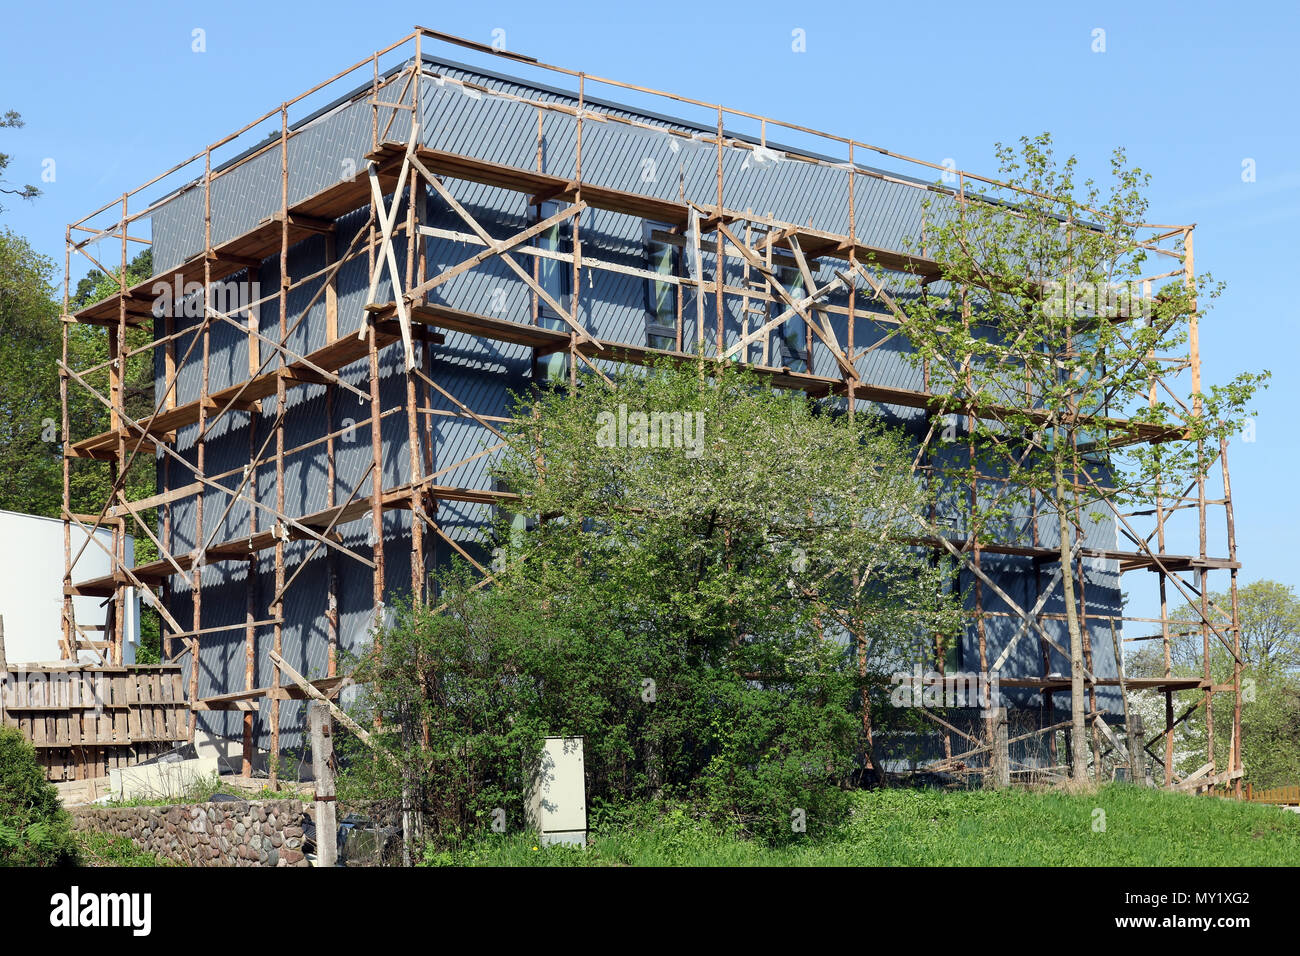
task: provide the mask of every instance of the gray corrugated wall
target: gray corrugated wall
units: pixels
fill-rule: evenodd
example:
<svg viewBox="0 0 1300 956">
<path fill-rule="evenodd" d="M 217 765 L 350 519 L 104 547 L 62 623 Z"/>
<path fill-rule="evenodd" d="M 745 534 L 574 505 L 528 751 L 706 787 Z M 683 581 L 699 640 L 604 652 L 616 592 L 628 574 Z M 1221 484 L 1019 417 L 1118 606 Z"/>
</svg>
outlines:
<svg viewBox="0 0 1300 956">
<path fill-rule="evenodd" d="M 646 194 L 711 204 L 716 200 L 716 148 L 611 123 L 583 124 L 583 180 Z M 499 97 L 470 95 L 455 83 L 423 84 L 420 138 L 430 146 L 530 169 L 536 164 L 536 110 Z M 789 160 L 759 165 L 748 150 L 728 149 L 723 154 L 726 205 L 839 233 L 848 230 L 846 171 Z M 324 616 L 329 561 L 336 560 L 340 584 L 340 643 L 356 648 L 373 619 L 371 571 L 343 555 L 332 560 L 322 547 L 286 594 L 283 646 L 286 659 L 311 679 L 325 674 L 327 646 Z M 529 349 L 449 332 L 445 344 L 431 348 L 433 376 L 468 406 L 483 414 L 507 414 L 509 392 L 527 387 L 531 373 Z M 358 102 L 316 119 L 290 140 L 290 203 L 303 199 L 359 168 L 371 142 L 370 109 Z M 213 242 L 246 232 L 280 208 L 280 152 L 274 146 L 216 182 L 213 191 Z M 602 338 L 641 344 L 645 334 L 645 283 L 633 277 L 590 269 L 577 296 L 580 321 Z M 925 191 L 861 176 L 855 184 L 855 234 L 865 242 L 894 248 L 918 230 Z M 435 290 L 434 299 L 462 309 L 528 322 L 528 290 L 499 261 L 492 260 Z M 270 436 L 275 412 L 270 401 L 261 413 L 231 412 L 213 425 L 206 443 L 205 472 L 236 486 L 250 454 L 250 427 L 257 447 Z M 302 386 L 288 391 L 284 444 L 289 449 L 369 416 L 369 405 L 339 388 L 328 423 L 323 386 Z M 162 273 L 202 250 L 203 190 L 190 188 L 167 203 L 153 216 L 155 264 Z M 505 237 L 532 222 L 526 197 L 508 190 L 451 180 L 450 192 L 493 234 Z M 590 255 L 643 266 L 641 221 L 607 211 L 589 209 L 580 219 L 584 247 Z M 224 562 L 204 568 L 203 627 L 245 621 L 247 562 Z M 243 688 L 244 631 L 240 628 L 202 638 L 200 697 Z M 285 460 L 285 510 L 305 514 L 327 506 L 326 464 L 323 445 Z M 220 320 L 211 329 L 209 388 L 214 391 L 247 377 L 247 334 Z M 432 417 L 435 469 L 467 457 L 484 447 L 484 430 L 462 418 Z M 384 517 L 386 583 L 393 596 L 410 590 L 409 513 L 397 510 Z M 871 383 L 920 388 L 920 374 L 892 342 L 858 359 L 859 373 Z M 335 444 L 335 501 L 344 501 L 371 461 L 369 431 L 360 428 Z M 543 170 L 572 176 L 576 154 L 576 122 L 566 115 L 545 115 Z M 340 334 L 359 329 L 368 279 L 363 258 L 342 268 L 338 282 Z M 388 488 L 410 478 L 406 416 L 394 413 L 384 420 L 383 481 Z M 985 557 L 985 566 L 1014 600 L 1028 608 L 1037 596 L 1032 560 Z M 450 536 L 473 550 L 490 512 L 483 506 L 444 501 L 436 518 Z M 1087 614 L 1119 613 L 1118 574 L 1112 563 L 1089 561 Z M 289 338 L 290 349 L 304 353 L 325 344 L 323 296 Z M 399 348 L 381 354 L 381 391 L 385 409 L 405 400 Z M 290 276 L 309 274 L 325 266 L 324 240 L 318 237 L 296 244 L 289 256 Z M 172 548 L 179 553 L 196 547 L 193 499 L 172 506 Z M 273 590 L 273 551 L 257 555 L 254 619 L 265 619 Z M 443 67 L 445 75 L 550 101 L 562 97 L 457 67 Z M 477 247 L 437 239 L 428 243 L 430 275 L 478 251 Z M 490 488 L 486 456 L 440 475 L 441 484 Z M 1005 672 L 1037 676 L 1041 667 L 1038 636 L 1022 637 Z M 1096 673 L 1115 673 L 1108 625 L 1093 620 L 1090 633 Z M 985 628 L 989 660 L 995 659 L 1018 626 L 1012 618 L 989 618 Z M 369 516 L 339 528 L 343 545 L 369 558 Z M 239 502 L 221 523 L 215 541 L 249 533 L 249 507 Z M 427 220 L 432 226 L 469 231 L 439 196 L 428 198 Z M 271 628 L 259 628 L 256 685 L 271 683 Z M 178 402 L 196 399 L 200 385 L 197 352 L 178 377 Z M 190 618 L 189 579 L 174 579 L 170 608 L 182 623 Z M 345 250 L 368 214 L 364 208 L 339 220 L 337 247 Z M 287 325 L 294 326 L 320 282 L 288 294 Z M 210 490 L 204 494 L 204 538 L 226 507 L 224 494 Z M 302 721 L 293 701 L 282 709 L 285 746 L 295 746 Z M 1114 546 L 1113 525 L 1090 521 L 1085 542 L 1094 547 Z M 206 726 L 234 736 L 242 717 L 214 712 L 201 715 Z M 313 543 L 299 540 L 285 547 L 286 576 L 297 571 Z M 277 264 L 272 258 L 251 276 L 265 296 L 276 288 Z M 260 308 L 260 329 L 276 338 L 280 307 L 274 298 Z M 728 302 L 725 336 L 732 343 L 741 335 L 740 302 Z M 274 504 L 274 468 L 257 470 L 258 498 Z M 695 341 L 694 296 L 685 296 L 683 341 Z M 196 425 L 180 430 L 178 451 L 194 462 Z M 973 628 L 962 643 L 963 666 L 977 667 L 978 648 Z M 364 361 L 341 371 L 341 378 L 367 390 Z M 835 375 L 833 357 L 814 346 L 814 372 Z M 885 334 L 859 321 L 856 344 L 863 347 Z M 405 112 L 396 117 L 389 139 L 405 139 L 410 121 Z M 258 712 L 259 746 L 267 747 L 269 707 Z M 706 339 L 713 340 L 714 298 L 705 295 Z M 1055 524 L 1040 519 L 1041 542 L 1050 546 Z M 887 408 L 901 422 L 917 421 L 915 410 Z M 715 260 L 705 247 L 704 276 L 714 276 Z M 740 265 L 729 262 L 728 283 L 740 284 Z M 1060 644 L 1067 643 L 1063 625 L 1047 624 Z M 173 464 L 172 486 L 191 480 Z M 986 608 L 1006 611 L 986 588 Z M 432 407 L 449 410 L 451 403 L 434 393 Z M 1021 694 L 1019 703 L 1038 707 L 1037 695 Z M 275 367 L 273 351 L 263 343 L 262 359 Z M 271 515 L 258 512 L 257 528 L 269 527 Z M 193 338 L 182 336 L 176 347 L 183 355 Z M 846 320 L 831 318 L 843 340 Z M 1027 514 L 1016 525 L 1029 536 Z M 1046 609 L 1059 612 L 1059 595 Z"/>
</svg>

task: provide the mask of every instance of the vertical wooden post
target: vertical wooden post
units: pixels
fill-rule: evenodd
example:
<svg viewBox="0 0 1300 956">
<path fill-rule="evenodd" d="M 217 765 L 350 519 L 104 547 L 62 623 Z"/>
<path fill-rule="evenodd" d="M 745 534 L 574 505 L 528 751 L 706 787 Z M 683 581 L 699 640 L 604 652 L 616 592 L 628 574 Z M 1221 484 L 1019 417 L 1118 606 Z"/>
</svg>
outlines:
<svg viewBox="0 0 1300 956">
<path fill-rule="evenodd" d="M 724 318 L 724 297 L 725 245 L 722 231 L 715 226 L 716 258 L 715 262 L 716 280 L 716 355 L 720 358 L 725 353 Z M 724 198 L 723 175 L 724 115 L 722 107 L 718 106 L 717 120 L 716 191 L 717 215 L 721 221 Z M 703 323 L 702 315 L 700 319 L 701 327 Z"/>
<path fill-rule="evenodd" d="M 279 332 L 278 339 L 282 349 L 287 343 L 288 306 L 287 297 L 290 284 L 288 255 L 289 243 L 288 188 L 288 139 L 287 106 L 281 106 L 281 227 L 279 262 Z M 274 554 L 275 604 L 269 609 L 273 620 L 273 650 L 278 655 L 282 654 L 285 574 L 284 569 L 284 540 L 287 530 L 277 518 Z M 278 374 L 276 380 L 275 461 L 275 507 L 278 514 L 285 515 L 284 442 L 284 417 L 286 410 L 286 384 L 283 374 Z M 271 788 L 279 788 L 280 731 L 280 701 L 277 695 L 270 702 L 270 737 L 269 774 Z M 277 351 L 277 369 L 282 373 L 287 363 L 283 351 Z M 272 668 L 271 685 L 273 689 L 280 686 L 279 668 Z"/>
<path fill-rule="evenodd" d="M 847 192 L 849 245 L 848 260 L 848 273 L 855 277 L 848 287 L 846 351 L 850 366 L 854 368 L 855 374 L 851 379 L 846 375 L 847 409 L 850 418 L 854 416 L 856 397 L 856 358 L 855 337 L 857 268 L 856 247 L 855 190 L 856 171 L 854 151 L 854 144 L 850 141 L 848 156 L 849 167 Z M 809 372 L 813 371 L 810 363 Z"/>
<path fill-rule="evenodd" d="M 1243 766 L 1241 747 L 1241 693 L 1240 628 L 1237 574 L 1237 551 L 1235 537 L 1235 519 L 1228 462 L 1228 443 L 1226 438 L 1220 438 L 1220 454 L 1227 538 L 1228 556 L 1233 565 L 1230 571 L 1230 606 L 1232 626 L 1234 663 L 1233 670 L 1233 707 L 1232 744 L 1228 770 L 1241 770 Z M 1234 796 L 1240 799 L 1242 795 L 1242 782 L 1239 776 L 1234 782 Z"/>
<path fill-rule="evenodd" d="M 419 410 L 416 369 L 422 365 L 426 344 L 422 338 L 418 343 L 417 364 L 405 369 L 405 385 L 410 493 L 409 511 L 410 515 L 411 550 L 410 554 L 412 598 L 417 603 L 423 601 L 424 570 L 424 490 L 422 485 L 419 425 Z M 419 225 L 423 222 L 422 208 L 425 188 L 419 173 L 413 170 L 409 188 L 406 222 L 406 257 L 404 282 L 407 289 L 413 288 L 415 282 L 417 249 L 420 244 Z"/>
<path fill-rule="evenodd" d="M 256 686 L 256 628 L 254 623 L 257 619 L 259 555 L 251 554 L 247 563 L 244 685 L 246 690 L 253 690 Z M 249 378 L 258 374 L 261 368 L 260 341 L 255 333 L 260 329 L 260 305 L 249 304 L 247 318 L 249 333 L 247 337 Z M 255 461 L 259 453 L 257 440 L 259 412 L 251 408 L 248 413 L 248 446 L 251 471 L 247 488 L 249 496 L 255 502 L 258 497 L 257 465 Z M 242 713 L 243 750 L 241 771 L 244 778 L 251 778 L 255 753 L 254 738 L 256 713 L 250 709 Z M 258 531 L 257 508 L 250 503 L 248 507 L 249 534 L 250 538 Z M 249 302 L 253 302 L 254 277 L 260 274 L 258 267 L 250 267 L 247 271 Z"/>
<path fill-rule="evenodd" d="M 334 549 L 328 549 L 327 562 L 326 628 L 327 632 L 327 677 L 336 676 L 339 629 L 338 595 L 339 589 L 338 556 Z M 333 434 L 335 386 L 331 381 L 324 385 L 326 452 L 326 508 L 333 508 L 336 504 L 335 441 Z M 333 343 L 338 337 L 337 273 L 328 276 L 325 292 L 326 342 Z M 326 264 L 333 265 L 338 257 L 336 234 L 331 232 L 324 235 Z"/>
<path fill-rule="evenodd" d="M 580 212 L 570 219 L 571 247 L 573 257 L 569 309 L 575 324 L 581 324 L 579 309 L 582 276 Z M 582 195 L 583 123 L 585 107 L 585 74 L 579 73 L 578 114 L 576 125 L 575 171 L 575 183 L 574 202 L 581 201 Z M 577 382 L 577 332 L 570 327 L 568 356 L 570 393 L 576 392 Z"/>
<path fill-rule="evenodd" d="M 64 564 L 62 608 L 62 638 L 65 655 L 70 659 L 77 659 L 77 639 L 74 624 L 73 600 L 69 590 L 72 586 L 71 551 L 70 449 L 71 445 L 68 395 L 69 375 L 61 366 L 58 372 L 61 408 L 59 441 L 61 465 L 61 481 Z M 69 308 L 71 247 L 71 226 L 65 228 L 65 275 L 62 314 L 66 320 Z M 62 366 L 69 362 L 69 323 L 60 321 Z"/>
<path fill-rule="evenodd" d="M 1145 728 L 1141 713 L 1134 713 L 1132 717 L 1131 725 L 1128 731 L 1128 740 L 1130 755 L 1130 763 L 1133 782 L 1139 785 L 1146 785 L 1148 781 L 1148 774 L 1144 748 L 1145 738 Z"/>
<path fill-rule="evenodd" d="M 1139 769 L 1136 763 L 1136 757 L 1132 752 L 1132 743 L 1135 731 L 1127 697 L 1127 688 L 1122 659 L 1122 653 L 1121 646 L 1115 626 L 1113 616 L 1110 621 L 1110 630 L 1114 654 L 1126 734 L 1130 742 L 1130 774 L 1135 781 L 1139 778 Z"/>
<path fill-rule="evenodd" d="M 989 761 L 989 772 L 986 779 L 987 786 L 997 789 L 1010 787 L 1010 769 L 1008 719 L 1006 706 L 997 706 L 988 711 L 987 723 L 991 747 Z"/>
<path fill-rule="evenodd" d="M 1173 753 L 1174 747 L 1173 738 L 1174 718 L 1173 693 L 1170 689 L 1164 692 L 1165 700 L 1165 781 L 1166 788 L 1172 786 L 1173 780 Z"/>
<path fill-rule="evenodd" d="M 315 816 L 317 859 L 317 867 L 337 867 L 337 827 L 335 782 L 333 761 L 332 720 L 327 703 L 320 701 L 311 701 L 308 708 L 313 764 L 313 776 L 315 792 Z"/>
<path fill-rule="evenodd" d="M 202 362 L 200 380 L 200 403 L 196 442 L 196 468 L 198 477 L 204 476 L 206 464 L 205 441 L 207 425 L 210 355 L 210 291 L 208 287 L 212 257 L 211 236 L 211 147 L 205 153 L 204 196 L 204 272 L 203 309 L 200 332 L 202 339 Z M 194 545 L 196 550 L 192 571 L 192 614 L 190 644 L 191 648 L 189 690 L 191 709 L 189 715 L 189 743 L 194 743 L 197 730 L 197 713 L 192 706 L 198 698 L 198 679 L 201 662 L 202 594 L 202 579 L 206 556 L 202 549 L 205 541 L 204 528 L 204 507 L 205 491 L 201 486 L 196 495 Z"/>
<path fill-rule="evenodd" d="M 125 469 L 127 457 L 124 420 L 127 360 L 126 325 L 126 299 L 128 260 L 128 193 L 122 196 L 121 234 L 122 238 L 119 281 L 119 314 L 115 334 L 115 348 L 112 355 L 116 369 L 116 394 L 113 398 L 117 432 L 117 451 L 116 462 L 119 469 Z M 123 662 L 123 646 L 125 626 L 125 603 L 128 591 L 124 583 L 118 583 L 114 590 L 114 633 L 113 662 L 120 666 Z M 113 526 L 115 574 L 125 564 L 125 524 L 120 521 Z M 126 475 L 119 471 L 122 485 L 115 494 L 120 502 L 128 498 L 125 489 Z"/>
<path fill-rule="evenodd" d="M 164 397 L 165 406 L 169 411 L 176 406 L 175 374 L 176 370 L 175 331 L 175 305 L 174 301 L 164 320 L 164 333 L 167 339 L 164 349 L 164 381 L 168 391 Z M 175 551 L 172 514 L 173 502 L 169 500 L 162 505 L 161 536 L 168 554 Z M 174 655 L 171 629 L 159 626 L 163 632 L 162 647 L 164 662 L 170 662 Z M 171 490 L 172 458 L 165 454 L 162 459 L 163 479 L 163 489 Z M 170 577 L 164 581 L 162 599 L 164 606 L 171 606 L 172 586 Z"/>
<path fill-rule="evenodd" d="M 1199 325 L 1195 281 L 1193 237 L 1192 229 L 1184 230 L 1184 280 L 1191 298 L 1188 331 L 1188 351 L 1191 370 L 1192 413 L 1198 419 L 1202 416 L 1203 405 L 1201 397 L 1201 367 L 1199 351 Z M 1210 766 L 1210 777 L 1216 773 L 1214 718 L 1209 616 L 1208 570 L 1203 563 L 1198 571 L 1203 662 L 1203 678 L 1206 682 L 1203 701 L 1205 716 L 1207 751 L 1206 759 Z M 1198 467 L 1196 478 L 1199 554 L 1202 563 L 1207 557 L 1207 506 L 1205 486 L 1205 467 Z M 1204 443 L 1198 439 L 1197 446 L 1198 464 L 1204 461 Z"/>
</svg>

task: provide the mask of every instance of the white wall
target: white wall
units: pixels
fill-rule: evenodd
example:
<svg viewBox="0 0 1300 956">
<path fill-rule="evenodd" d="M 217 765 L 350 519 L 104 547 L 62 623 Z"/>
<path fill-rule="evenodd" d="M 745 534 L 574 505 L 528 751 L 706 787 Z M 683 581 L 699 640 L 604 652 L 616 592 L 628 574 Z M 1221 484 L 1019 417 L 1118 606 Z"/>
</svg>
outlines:
<svg viewBox="0 0 1300 956">
<path fill-rule="evenodd" d="M 3 617 L 7 661 L 13 663 L 57 661 L 63 656 L 60 651 L 63 571 L 64 567 L 63 525 L 62 521 L 0 510 L 0 613 Z M 111 570 L 109 555 L 90 542 L 73 569 L 73 583 L 110 574 Z M 108 608 L 100 597 L 74 597 L 73 602 L 77 623 L 103 625 Z M 126 616 L 124 658 L 127 663 L 134 661 L 135 643 L 138 639 L 139 599 L 132 593 Z M 71 530 L 72 552 L 74 556 L 88 536 L 73 523 Z M 112 532 L 102 528 L 95 536 L 111 552 Z M 127 564 L 133 564 L 133 538 L 128 536 L 125 547 Z M 83 652 L 83 660 L 95 660 L 94 655 Z M 97 640 L 103 632 L 89 632 Z"/>
</svg>

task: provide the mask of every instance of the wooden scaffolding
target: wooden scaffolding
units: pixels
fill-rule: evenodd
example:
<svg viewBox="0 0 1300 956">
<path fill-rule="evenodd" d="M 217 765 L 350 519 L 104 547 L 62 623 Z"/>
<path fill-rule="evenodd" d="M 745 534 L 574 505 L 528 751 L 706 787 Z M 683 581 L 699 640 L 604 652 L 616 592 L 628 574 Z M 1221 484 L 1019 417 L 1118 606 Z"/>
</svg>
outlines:
<svg viewBox="0 0 1300 956">
<path fill-rule="evenodd" d="M 475 561 L 436 521 L 438 501 L 493 504 L 507 493 L 444 483 L 458 466 L 503 447 L 499 443 L 457 462 L 435 461 L 430 434 L 432 415 L 451 415 L 501 440 L 492 416 L 470 407 L 430 374 L 429 352 L 449 331 L 525 346 L 538 358 L 564 352 L 571 383 L 581 366 L 604 378 L 598 361 L 698 363 L 700 349 L 716 360 L 740 360 L 778 387 L 843 398 L 849 409 L 876 402 L 940 414 L 943 396 L 866 380 L 857 361 L 883 344 L 855 345 L 855 328 L 905 338 L 909 317 L 878 280 L 876 268 L 938 278 L 941 267 L 921 253 L 867 245 L 855 227 L 855 191 L 872 179 L 968 201 L 967 192 L 1004 184 L 873 146 L 746 112 L 578 72 L 420 27 L 67 228 L 66 272 L 76 254 L 120 279 L 118 293 L 70 315 L 65 282 L 65 347 L 61 373 L 65 542 L 63 637 L 67 657 L 92 648 L 119 664 L 125 591 L 133 586 L 162 618 L 165 660 L 175 663 L 218 631 L 245 631 L 245 687 L 216 697 L 199 698 L 198 666 L 189 668 L 189 734 L 201 710 L 238 710 L 244 713 L 244 771 L 252 772 L 253 710 L 269 701 L 272 754 L 280 751 L 280 703 L 309 693 L 299 681 L 256 685 L 257 633 L 270 628 L 273 661 L 281 660 L 285 597 L 305 563 L 319 554 L 370 568 L 376 607 L 385 601 L 382 515 L 390 509 L 411 511 L 411 593 L 423 598 L 427 567 L 442 547 Z M 1116 561 L 1121 573 L 1148 572 L 1157 578 L 1159 618 L 1091 614 L 1081 593 L 1084 620 L 1150 627 L 1165 648 L 1166 677 L 1147 681 L 1093 678 L 1091 648 L 1085 647 L 1094 756 L 1120 747 L 1096 703 L 1098 686 L 1143 687 L 1165 695 L 1166 726 L 1142 745 L 1162 765 L 1166 786 L 1241 785 L 1241 672 L 1233 514 L 1225 443 L 1216 451 L 1223 495 L 1213 498 L 1206 473 L 1186 489 L 1169 489 L 1142 512 L 1114 513 L 1123 547 L 1075 550 L 1080 588 L 1085 557 Z M 547 74 L 574 90 L 572 100 L 505 93 L 457 78 L 468 93 L 504 97 L 537 113 L 537 162 L 531 169 L 428 147 L 418 133 L 422 85 L 451 82 L 424 57 L 431 44 L 453 45 Z M 170 319 L 147 347 L 128 348 L 128 329 L 155 328 L 153 279 L 128 284 L 131 250 L 149 242 L 131 228 L 154 213 L 156 204 L 137 209 L 139 193 L 179 173 L 191 174 L 203 200 L 204 248 L 166 276 L 203 286 L 203 318 L 187 349 Z M 725 205 L 723 150 L 767 150 L 771 131 L 813 140 L 840 159 L 786 149 L 782 159 L 833 169 L 843 176 L 844 229 L 830 232 Z M 658 198 L 593 182 L 583 174 L 583 126 L 593 123 L 638 127 L 716 152 L 716 195 L 712 203 Z M 355 87 L 364 70 L 368 87 L 350 100 L 370 106 L 371 142 L 363 170 L 290 203 L 291 112 L 323 91 Z M 677 298 L 676 343 L 672 350 L 603 339 L 584 326 L 576 304 L 592 269 L 671 283 Z M 1064 616 L 1017 604 L 982 566 L 985 555 L 1018 555 L 1051 562 L 1056 549 L 958 538 L 936 525 L 919 541 L 952 558 L 1011 611 L 975 608 L 981 672 L 998 672 L 1008 655 L 990 661 L 982 626 L 990 616 L 1010 616 L 1043 648 L 1041 677 L 1005 679 L 1002 684 L 1052 692 L 1068 685 L 1048 669 L 1048 648 L 1063 651 L 1044 623 Z M 667 225 L 686 256 L 737 262 L 746 282 L 731 286 L 725 268 L 664 276 L 585 252 L 580 233 L 590 210 L 607 210 Z M 290 389 L 324 385 L 327 405 L 348 393 L 366 404 L 373 462 L 345 499 L 335 495 L 332 457 L 339 434 L 327 424 L 315 440 L 287 449 L 283 413 Z M 255 620 L 252 598 L 244 624 L 204 627 L 204 567 L 224 561 L 252 564 L 266 551 L 274 553 L 274 592 L 267 619 Z M 214 185 L 249 161 L 279 155 L 279 211 L 235 238 L 213 241 Z M 429 298 L 441 284 L 487 263 L 506 268 L 528 288 L 532 310 L 523 321 L 450 308 Z M 556 199 L 564 209 L 504 239 L 493 236 L 444 184 L 453 179 L 519 192 L 535 207 Z M 278 413 L 266 442 L 249 447 L 249 467 L 221 475 L 207 472 L 203 444 L 214 421 L 270 408 Z M 254 531 L 233 540 L 213 540 L 223 516 L 206 515 L 198 497 L 194 551 L 169 551 L 171 507 L 205 489 L 250 509 Z M 589 99 L 594 85 L 710 113 L 716 120 L 711 134 L 655 125 Z M 285 460 L 300 455 L 325 456 L 330 470 L 330 498 L 324 510 L 294 515 L 284 509 Z M 769 364 L 768 335 L 793 315 L 805 319 L 809 350 L 833 357 L 834 376 Z M 208 298 L 213 283 L 243 273 L 278 258 L 280 282 L 237 320 Z M 226 389 L 208 391 L 209 336 L 218 323 L 235 326 L 248 339 L 248 377 Z M 1193 279 L 1193 227 L 1149 225 L 1139 245 L 1175 275 Z M 360 333 L 339 331 L 336 278 L 346 262 L 365 260 L 372 279 Z M 160 351 L 164 382 L 147 417 L 128 415 L 124 392 L 125 361 Z M 76 579 L 71 526 L 113 529 L 112 573 L 93 580 Z M 1174 769 L 1174 729 L 1203 707 L 1211 763 L 1184 781 Z M 302 355 L 289 344 L 311 306 L 291 315 L 289 293 L 314 285 L 326 303 L 327 343 Z M 113 489 L 96 514 L 72 512 L 69 478 L 85 459 L 109 463 Z M 391 415 L 406 420 L 411 480 L 385 488 L 380 422 Z M 75 322 L 104 326 L 110 341 L 110 362 L 87 370 L 68 365 L 67 331 Z M 544 171 L 543 121 L 563 114 L 577 129 L 574 166 L 562 175 Z M 73 595 L 106 597 L 117 619 L 107 641 L 94 641 L 73 613 Z M 168 489 L 145 500 L 127 500 L 124 477 L 139 456 L 158 458 Z M 1177 400 L 1176 376 L 1189 369 L 1192 394 L 1199 393 L 1201 361 L 1194 317 L 1187 353 L 1167 357 L 1169 374 L 1151 385 Z M 76 388 L 109 411 L 109 430 L 74 439 L 68 397 Z M 1168 666 L 1174 636 L 1198 632 L 1206 657 L 1201 678 L 1175 678 Z M 403 351 L 406 401 L 385 409 L 381 401 L 379 354 L 390 347 Z M 313 696 L 337 692 L 338 596 L 334 577 L 320 605 L 331 639 L 328 677 L 313 684 Z M 331 262 L 308 275 L 290 276 L 289 249 L 305 238 L 324 234 Z M 430 276 L 423 243 L 444 237 L 479 248 L 471 257 Z M 537 279 L 536 262 L 556 259 L 572 271 L 573 300 L 566 309 Z M 1213 697 L 1227 694 L 1233 703 L 1228 764 L 1215 764 Z M 425 224 L 414 199 L 428 189 L 460 217 L 462 228 L 447 231 Z M 1199 520 L 1198 549 L 1189 555 L 1166 552 L 1168 525 L 1188 512 Z M 214 169 L 213 154 L 278 118 L 279 136 Z M 945 724 L 947 769 L 988 750 L 988 743 Z M 161 596 L 177 578 L 191 582 L 190 623 L 175 620 Z M 136 531 L 158 546 L 159 560 L 131 566 L 124 559 L 124 536 Z M 1170 436 L 1152 427 L 1106 418 L 1100 424 L 1129 441 L 1160 441 Z M 343 545 L 335 529 L 368 518 L 373 528 L 371 553 Z M 346 250 L 334 243 L 338 217 L 368 210 L 368 222 Z M 202 385 L 197 400 L 177 403 L 175 382 L 185 367 L 198 367 Z M 772 265 L 773 250 L 796 263 L 805 280 L 800 293 L 786 287 Z M 1231 682 L 1214 681 L 1209 651 L 1219 644 L 1236 660 Z M 570 249 L 561 253 L 533 241 L 557 221 L 568 224 Z M 1211 554 L 1208 521 L 1221 508 L 1226 532 L 1226 554 Z M 724 331 L 729 303 L 741 303 L 742 335 L 728 345 Z M 285 566 L 286 542 L 310 539 L 311 552 L 297 567 Z M 912 177 L 865 168 L 859 162 L 871 154 L 913 171 Z M 696 302 L 696 342 L 683 341 L 682 302 Z M 339 373 L 361 361 L 369 369 L 369 388 L 357 388 Z M 110 267 L 90 253 L 102 241 L 120 245 L 120 261 Z M 1226 607 L 1211 600 L 1210 574 L 1228 574 Z M 192 457 L 175 448 L 179 429 L 198 426 Z M 1199 702 L 1175 718 L 1174 693 L 1200 690 Z M 275 488 L 252 489 L 258 466 L 274 467 Z M 830 264 L 835 278 L 818 286 L 808 263 Z M 563 321 L 550 328 L 537 321 L 542 302 Z M 1171 598 L 1195 610 L 1195 619 L 1169 612 Z M 409 136 L 393 137 L 394 119 L 405 112 Z M 971 408 L 968 413 L 995 418 L 1013 409 Z M 155 507 L 161 516 L 155 529 L 140 513 Z M 107 394 L 89 379 L 107 370 Z M 952 735 L 965 737 L 965 752 L 953 753 Z M 406 238 L 404 263 L 397 256 L 397 237 Z M 385 279 L 392 298 L 374 300 Z M 435 393 L 455 411 L 432 407 Z M 706 293 L 716 311 L 705 322 Z M 381 73 L 381 61 L 402 64 Z"/>
</svg>

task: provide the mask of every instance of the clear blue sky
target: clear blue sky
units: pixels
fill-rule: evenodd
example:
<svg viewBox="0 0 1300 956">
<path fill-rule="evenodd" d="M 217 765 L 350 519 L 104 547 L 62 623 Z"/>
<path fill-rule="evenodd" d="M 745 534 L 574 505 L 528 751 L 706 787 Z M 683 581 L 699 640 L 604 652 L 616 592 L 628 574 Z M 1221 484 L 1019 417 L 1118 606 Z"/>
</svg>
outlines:
<svg viewBox="0 0 1300 956">
<path fill-rule="evenodd" d="M 42 185 L 45 194 L 33 203 L 9 203 L 0 223 L 28 237 L 62 269 L 64 226 L 419 25 L 489 43 L 500 28 L 509 48 L 549 62 L 822 128 L 936 162 L 952 157 L 962 169 L 993 174 L 992 144 L 1049 129 L 1062 151 L 1078 153 L 1086 170 L 1101 174 L 1116 144 L 1152 176 L 1152 221 L 1196 224 L 1196 263 L 1228 285 L 1201 333 L 1207 383 L 1225 380 L 1240 370 L 1270 368 L 1275 378 L 1259 404 L 1255 443 L 1234 442 L 1231 459 L 1244 581 L 1269 576 L 1300 587 L 1300 565 L 1289 550 L 1300 538 L 1297 357 L 1300 338 L 1291 275 L 1300 259 L 1300 111 L 1296 107 L 1300 15 L 1294 2 L 1038 3 L 811 4 L 748 2 L 385 4 L 233 2 L 216 3 L 9 4 L 0 38 L 0 109 L 19 109 L 27 127 L 0 132 L 0 149 L 14 156 L 8 179 Z M 1169 549 L 1195 550 L 1194 523 Z M 192 29 L 206 30 L 206 53 L 191 52 Z M 56 182 L 39 182 L 45 158 L 56 160 Z M 806 34 L 806 53 L 790 48 L 795 28 Z M 1244 159 L 1255 160 L 1256 181 L 1242 182 Z M 1093 52 L 1096 28 L 1105 30 L 1106 52 Z"/>
</svg>

